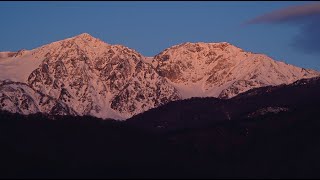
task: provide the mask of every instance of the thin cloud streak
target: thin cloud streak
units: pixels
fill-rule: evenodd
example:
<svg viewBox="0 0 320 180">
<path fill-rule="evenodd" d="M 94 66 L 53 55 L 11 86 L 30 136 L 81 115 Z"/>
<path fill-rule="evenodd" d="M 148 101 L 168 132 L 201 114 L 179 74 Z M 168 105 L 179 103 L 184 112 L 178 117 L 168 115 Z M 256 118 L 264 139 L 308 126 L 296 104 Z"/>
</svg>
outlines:
<svg viewBox="0 0 320 180">
<path fill-rule="evenodd" d="M 244 23 L 244 25 L 263 24 L 287 24 L 300 27 L 300 31 L 298 35 L 294 38 L 290 45 L 300 51 L 307 53 L 316 54 L 320 54 L 320 44 L 319 46 L 320 38 L 320 3 L 316 3 L 306 4 L 307 5 L 294 6 L 282 9 L 269 13 L 263 15 L 250 20 Z"/>
<path fill-rule="evenodd" d="M 274 23 L 294 21 L 309 17 L 310 16 L 320 14 L 320 3 L 313 3 L 309 4 L 297 6 L 294 6 L 282 9 L 263 15 L 248 21 L 244 24 L 249 24 L 268 23 Z"/>
</svg>

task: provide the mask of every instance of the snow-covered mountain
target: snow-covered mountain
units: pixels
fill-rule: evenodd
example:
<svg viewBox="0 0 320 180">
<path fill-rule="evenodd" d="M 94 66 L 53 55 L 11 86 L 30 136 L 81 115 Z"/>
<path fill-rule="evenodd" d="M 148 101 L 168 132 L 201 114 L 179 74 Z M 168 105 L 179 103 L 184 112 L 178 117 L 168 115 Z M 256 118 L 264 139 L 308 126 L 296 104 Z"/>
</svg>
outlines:
<svg viewBox="0 0 320 180">
<path fill-rule="evenodd" d="M 304 78 L 308 78 L 318 76 L 320 72 L 297 67 L 281 62 L 276 61 L 263 54 L 257 54 L 246 52 L 241 49 L 226 42 L 220 43 L 185 43 L 171 47 L 156 55 L 152 61 L 153 65 L 161 76 L 166 77 L 171 83 L 181 93 L 182 98 L 199 97 L 210 97 L 229 98 L 253 88 L 271 85 L 289 84 L 297 80 Z"/>
<path fill-rule="evenodd" d="M 75 37 L 52 43 L 30 51 L 25 51 L 21 54 L 0 60 L 1 79 L 8 79 L 21 82 L 28 84 L 31 88 L 64 103 L 75 111 L 79 115 L 89 115 L 104 118 L 124 119 L 141 112 L 179 98 L 178 92 L 162 77 L 159 76 L 151 65 L 143 62 L 143 56 L 131 49 L 120 45 L 110 45 L 85 33 Z"/>
<path fill-rule="evenodd" d="M 26 114 L 39 112 L 59 114 L 88 115 L 104 118 L 125 119 L 152 108 L 157 107 L 171 101 L 193 97 L 210 96 L 224 98 L 229 98 L 253 88 L 270 85 L 288 84 L 299 79 L 313 77 L 320 74 L 316 71 L 300 68 L 280 62 L 275 61 L 265 55 L 248 53 L 228 43 L 184 43 L 167 49 L 154 57 L 145 57 L 134 50 L 121 45 L 110 45 L 86 33 L 77 36 L 48 44 L 32 50 L 23 50 L 16 52 L 0 52 L 0 108 L 6 110 Z"/>
</svg>

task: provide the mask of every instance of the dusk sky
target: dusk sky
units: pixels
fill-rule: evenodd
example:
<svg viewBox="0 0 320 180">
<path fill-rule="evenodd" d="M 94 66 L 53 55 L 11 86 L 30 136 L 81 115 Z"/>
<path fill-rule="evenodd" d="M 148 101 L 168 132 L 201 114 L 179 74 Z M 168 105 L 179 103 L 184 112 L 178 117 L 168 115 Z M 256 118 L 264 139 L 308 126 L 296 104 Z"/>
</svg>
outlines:
<svg viewBox="0 0 320 180">
<path fill-rule="evenodd" d="M 0 33 L 0 51 L 16 51 L 20 49 L 31 49 L 86 32 L 110 44 L 121 44 L 136 50 L 146 56 L 153 56 L 170 46 L 186 42 L 228 42 L 248 51 L 266 54 L 274 59 L 298 66 L 320 70 L 320 45 L 318 45 L 320 25 L 318 18 L 319 13 L 316 9 L 312 11 L 310 18 L 308 14 L 300 21 L 294 20 L 301 15 L 289 14 L 290 18 L 284 20 L 280 19 L 285 13 L 280 12 L 276 18 L 266 14 L 281 10 L 293 6 L 303 6 L 312 2 L 299 2 L 0 2 L 0 18 L 1 24 Z M 309 22 L 307 18 L 315 20 Z M 279 16 L 280 20 L 275 19 Z"/>
</svg>

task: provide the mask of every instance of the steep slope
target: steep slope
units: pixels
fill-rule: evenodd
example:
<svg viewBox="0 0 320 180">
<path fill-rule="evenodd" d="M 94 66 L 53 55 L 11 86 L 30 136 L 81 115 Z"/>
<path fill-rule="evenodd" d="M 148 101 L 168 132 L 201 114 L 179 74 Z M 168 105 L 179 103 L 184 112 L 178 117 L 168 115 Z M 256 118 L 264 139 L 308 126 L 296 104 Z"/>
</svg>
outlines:
<svg viewBox="0 0 320 180">
<path fill-rule="evenodd" d="M 17 82 L 21 82 L 26 83 L 28 78 L 32 71 L 38 67 L 41 63 L 44 57 L 35 55 L 35 50 L 21 50 L 17 52 L 4 52 L 0 53 L 0 80 L 9 80 Z"/>
<path fill-rule="evenodd" d="M 110 45 L 86 33 L 77 36 L 48 44 L 32 50 L 21 50 L 17 52 L 0 52 L 0 80 L 25 83 L 21 89 L 28 87 L 34 91 L 44 94 L 58 102 L 62 102 L 78 115 L 88 115 L 103 118 L 126 119 L 152 108 L 158 107 L 171 101 L 193 97 L 207 97 L 230 98 L 248 90 L 254 88 L 272 85 L 288 84 L 300 79 L 318 76 L 319 72 L 300 68 L 280 62 L 275 61 L 265 55 L 246 52 L 228 43 L 186 43 L 174 46 L 165 50 L 154 57 L 145 57 L 134 50 L 121 45 Z M 20 110 L 18 106 L 16 111 L 25 114 L 47 111 L 40 107 L 30 110 Z M 13 109 L 14 104 L 9 107 L 2 107 L 2 109 Z"/>
<path fill-rule="evenodd" d="M 39 91 L 67 104 L 70 108 L 74 109 L 78 115 L 90 115 L 105 118 L 124 119 L 141 112 L 179 98 L 177 91 L 172 86 L 167 83 L 165 79 L 159 76 L 151 65 L 144 63 L 140 54 L 133 50 L 120 45 L 110 45 L 85 33 L 75 37 L 52 43 L 33 50 L 14 58 L 7 58 L 5 62 L 13 66 L 18 66 L 23 69 L 24 64 L 31 64 L 26 71 L 21 70 L 23 74 L 18 74 L 19 78 L 11 79 L 28 83 L 32 89 Z M 3 72 L 9 77 L 1 76 L 6 79 L 10 78 L 11 74 L 7 72 Z M 13 71 L 8 70 L 11 72 L 21 71 L 18 68 Z M 30 74 L 27 79 L 26 74 Z"/>
<path fill-rule="evenodd" d="M 153 66 L 156 68 L 160 75 L 166 77 L 179 91 L 184 98 L 197 97 L 210 97 L 229 98 L 253 88 L 271 85 L 289 84 L 299 79 L 318 76 L 320 72 L 297 67 L 273 60 L 269 57 L 265 55 L 246 52 L 241 49 L 230 44 L 224 42 L 222 43 L 185 43 L 171 47 L 156 55 L 152 61 Z"/>
<path fill-rule="evenodd" d="M 51 97 L 44 94 L 38 91 L 36 91 L 29 87 L 27 84 L 9 81 L 0 81 L 0 109 L 8 111 L 13 113 L 28 114 L 33 114 L 39 112 L 52 115 L 78 115 L 64 103 Z"/>
</svg>

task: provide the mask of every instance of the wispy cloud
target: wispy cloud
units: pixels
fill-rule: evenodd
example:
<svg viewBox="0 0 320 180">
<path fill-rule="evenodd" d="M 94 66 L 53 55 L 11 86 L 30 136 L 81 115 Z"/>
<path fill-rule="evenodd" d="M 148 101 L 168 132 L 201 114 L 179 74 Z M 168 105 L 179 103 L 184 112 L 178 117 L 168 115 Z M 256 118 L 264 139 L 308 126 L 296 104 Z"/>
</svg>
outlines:
<svg viewBox="0 0 320 180">
<path fill-rule="evenodd" d="M 296 6 L 289 7 L 272 12 L 268 13 L 245 22 L 246 25 L 255 24 L 265 23 L 272 24 L 281 24 L 285 23 L 301 27 L 300 32 L 294 39 L 291 45 L 299 50 L 301 50 L 307 53 L 316 53 L 320 54 L 320 3 L 318 2 L 316 3 L 312 3 L 304 5 Z"/>
</svg>

